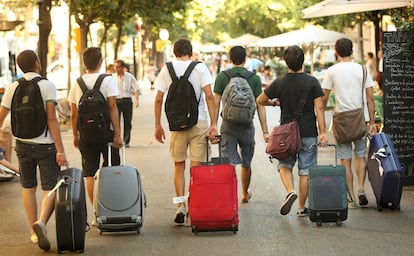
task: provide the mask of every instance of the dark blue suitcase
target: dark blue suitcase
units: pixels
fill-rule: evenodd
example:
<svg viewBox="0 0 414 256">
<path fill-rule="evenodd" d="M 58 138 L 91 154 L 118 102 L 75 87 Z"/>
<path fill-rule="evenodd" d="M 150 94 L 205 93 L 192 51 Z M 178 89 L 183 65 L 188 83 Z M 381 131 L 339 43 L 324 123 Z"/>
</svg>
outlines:
<svg viewBox="0 0 414 256">
<path fill-rule="evenodd" d="M 403 181 L 403 170 L 393 144 L 389 135 L 385 133 L 378 133 L 371 138 L 370 142 L 367 165 L 369 179 L 376 198 L 377 208 L 380 212 L 383 208 L 400 209 L 400 201 L 402 193 Z"/>
</svg>

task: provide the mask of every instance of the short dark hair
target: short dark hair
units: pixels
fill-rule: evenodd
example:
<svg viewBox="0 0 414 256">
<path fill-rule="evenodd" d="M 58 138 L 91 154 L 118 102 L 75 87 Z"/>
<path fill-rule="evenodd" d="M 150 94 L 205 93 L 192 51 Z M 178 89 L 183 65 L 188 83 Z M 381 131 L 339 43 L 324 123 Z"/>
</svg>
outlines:
<svg viewBox="0 0 414 256">
<path fill-rule="evenodd" d="M 353 44 L 351 40 L 346 38 L 340 38 L 342 39 L 338 39 L 335 44 L 335 50 L 337 54 L 341 57 L 347 57 L 352 55 L 353 49 Z"/>
<path fill-rule="evenodd" d="M 84 50 L 82 56 L 84 65 L 87 70 L 94 70 L 98 68 L 99 63 L 102 59 L 102 53 L 100 48 L 98 47 L 89 47 Z"/>
<path fill-rule="evenodd" d="M 17 63 L 19 67 L 24 73 L 31 72 L 36 72 L 36 61 L 39 61 L 39 59 L 36 53 L 32 50 L 23 50 L 17 57 Z"/>
<path fill-rule="evenodd" d="M 304 60 L 304 53 L 302 49 L 299 46 L 295 45 L 287 48 L 284 53 L 284 60 L 285 60 L 288 67 L 290 69 L 294 71 L 298 71 L 302 68 Z"/>
<path fill-rule="evenodd" d="M 229 53 L 230 57 L 230 61 L 231 60 L 233 64 L 238 65 L 243 64 L 246 60 L 246 51 L 244 47 L 240 46 L 235 46 L 231 48 Z"/>
<path fill-rule="evenodd" d="M 368 57 L 373 58 L 374 58 L 374 56 L 373 52 L 368 52 L 367 55 Z"/>
<path fill-rule="evenodd" d="M 192 46 L 191 42 L 187 39 L 178 39 L 174 44 L 174 50 L 173 48 L 174 54 L 177 57 L 187 56 L 186 55 L 190 57 L 192 56 Z"/>
<path fill-rule="evenodd" d="M 122 67 L 126 67 L 126 64 L 123 60 L 119 59 L 114 62 L 118 64 Z"/>
</svg>

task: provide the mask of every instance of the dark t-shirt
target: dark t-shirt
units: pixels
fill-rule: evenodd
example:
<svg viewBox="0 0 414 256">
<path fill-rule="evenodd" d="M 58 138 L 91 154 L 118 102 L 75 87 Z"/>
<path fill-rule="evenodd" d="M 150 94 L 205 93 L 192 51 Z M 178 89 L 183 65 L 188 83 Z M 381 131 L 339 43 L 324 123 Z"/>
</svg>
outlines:
<svg viewBox="0 0 414 256">
<path fill-rule="evenodd" d="M 281 124 L 285 124 L 290 122 L 294 119 L 300 99 L 302 98 L 306 88 L 308 89 L 308 93 L 301 117 L 297 119 L 299 124 L 301 136 L 304 137 L 317 137 L 318 133 L 316 123 L 316 117 L 314 109 L 314 99 L 320 97 L 325 96 L 318 81 L 316 78 L 306 73 L 289 73 L 277 79 L 263 91 L 269 99 L 279 98 L 281 110 Z"/>
</svg>

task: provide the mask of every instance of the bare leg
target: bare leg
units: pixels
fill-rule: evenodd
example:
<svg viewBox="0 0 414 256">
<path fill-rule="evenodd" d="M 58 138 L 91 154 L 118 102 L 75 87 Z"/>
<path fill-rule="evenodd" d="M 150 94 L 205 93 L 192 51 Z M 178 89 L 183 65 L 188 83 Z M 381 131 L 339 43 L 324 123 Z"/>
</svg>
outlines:
<svg viewBox="0 0 414 256">
<path fill-rule="evenodd" d="M 353 183 L 353 175 L 351 165 L 351 159 L 341 159 L 341 164 L 345 167 L 346 171 L 346 181 L 349 195 L 354 202 L 355 200 L 354 188 Z"/>
<path fill-rule="evenodd" d="M 48 196 L 48 193 L 51 191 L 44 191 L 44 193 L 42 201 L 40 215 L 39 220 L 45 224 L 49 221 L 50 217 L 52 214 L 54 210 L 55 206 L 55 194 L 52 196 Z"/>
<path fill-rule="evenodd" d="M 94 177 L 85 177 L 85 180 L 87 192 L 90 199 L 92 206 L 93 204 L 93 193 L 94 181 Z"/>
<path fill-rule="evenodd" d="M 287 192 L 287 193 L 294 192 L 294 181 L 291 169 L 285 167 L 281 167 L 283 168 L 280 168 L 279 172 L 281 179 L 282 182 Z"/>
<path fill-rule="evenodd" d="M 241 169 L 241 174 L 242 192 L 242 200 L 248 200 L 249 198 L 248 190 L 250 185 L 251 177 L 251 168 L 246 168 L 242 166 Z"/>
<path fill-rule="evenodd" d="M 175 162 L 174 167 L 174 184 L 176 192 L 176 196 L 178 197 L 186 195 L 185 194 L 185 172 L 184 174 L 185 168 L 185 161 L 181 162 Z M 183 203 L 179 203 L 178 205 L 179 207 L 185 204 Z"/>
<path fill-rule="evenodd" d="M 36 191 L 36 187 L 32 188 L 23 188 L 22 194 L 23 198 L 23 202 L 26 213 L 27 218 L 30 226 L 32 235 L 34 234 L 34 232 L 32 228 L 33 224 L 37 221 L 37 208 Z"/>
<path fill-rule="evenodd" d="M 298 209 L 303 209 L 305 208 L 305 204 L 308 196 L 308 176 L 306 175 L 300 175 L 299 178 L 299 184 L 298 203 Z"/>
<path fill-rule="evenodd" d="M 365 157 L 356 157 L 355 160 L 355 167 L 358 180 L 358 190 L 364 190 L 366 174 L 366 161 Z"/>
</svg>

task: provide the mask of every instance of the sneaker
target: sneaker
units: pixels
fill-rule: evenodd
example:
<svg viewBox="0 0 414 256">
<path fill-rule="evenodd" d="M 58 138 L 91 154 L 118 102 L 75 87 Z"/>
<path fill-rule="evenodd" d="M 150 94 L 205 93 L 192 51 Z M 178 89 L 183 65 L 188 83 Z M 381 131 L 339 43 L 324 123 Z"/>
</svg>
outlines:
<svg viewBox="0 0 414 256">
<path fill-rule="evenodd" d="M 297 212 L 297 216 L 300 217 L 307 217 L 309 214 L 308 208 L 305 207 L 304 209 L 298 209 Z"/>
<path fill-rule="evenodd" d="M 356 202 L 351 199 L 348 199 L 348 209 L 356 209 L 357 207 L 357 206 Z"/>
<path fill-rule="evenodd" d="M 36 235 L 37 234 L 32 234 L 30 239 L 33 244 L 37 244 L 38 243 L 38 239 Z"/>
<path fill-rule="evenodd" d="M 294 202 L 297 198 L 297 194 L 294 192 L 292 192 L 288 194 L 281 207 L 280 210 L 281 215 L 285 215 L 289 213 L 291 209 L 291 207 Z"/>
<path fill-rule="evenodd" d="M 186 211 L 185 206 L 181 206 L 177 209 L 175 217 L 174 222 L 178 224 L 184 224 L 185 222 Z"/>
<path fill-rule="evenodd" d="M 40 221 L 36 221 L 33 225 L 33 229 L 38 239 L 38 246 L 42 249 L 46 251 L 49 251 L 51 246 L 50 247 L 50 242 L 47 236 L 47 233 L 45 224 Z"/>
<path fill-rule="evenodd" d="M 358 195 L 359 203 L 360 206 L 365 206 L 369 203 L 368 202 L 366 195 L 364 191 L 359 191 Z"/>
</svg>

